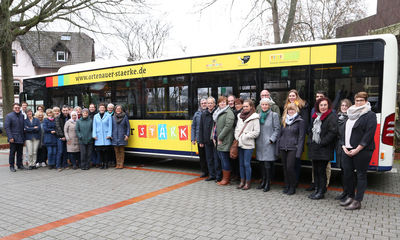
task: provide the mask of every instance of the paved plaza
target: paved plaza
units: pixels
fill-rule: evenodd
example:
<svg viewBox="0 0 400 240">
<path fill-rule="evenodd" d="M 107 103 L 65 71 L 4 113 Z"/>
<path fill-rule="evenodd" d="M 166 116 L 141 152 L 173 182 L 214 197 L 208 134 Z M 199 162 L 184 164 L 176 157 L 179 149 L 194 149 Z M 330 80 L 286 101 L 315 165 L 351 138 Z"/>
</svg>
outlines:
<svg viewBox="0 0 400 240">
<path fill-rule="evenodd" d="M 111 169 L 106 170 L 92 169 L 88 171 L 76 170 L 66 170 L 59 172 L 45 168 L 30 171 L 26 170 L 13 173 L 9 172 L 7 151 L 2 151 L 0 157 L 0 239 L 185 239 L 375 239 L 400 239 L 400 172 L 369 174 L 369 187 L 361 210 L 352 212 L 344 210 L 333 197 L 339 194 L 339 180 L 334 180 L 331 188 L 326 195 L 326 199 L 315 201 L 306 198 L 309 193 L 304 190 L 309 178 L 310 169 L 304 169 L 302 183 L 296 194 L 290 197 L 281 193 L 281 176 L 277 176 L 271 191 L 266 193 L 256 189 L 257 183 L 253 183 L 252 189 L 245 191 L 236 189 L 236 183 L 223 187 L 199 178 L 198 162 L 145 160 L 130 159 L 126 168 L 121 170 Z"/>
</svg>

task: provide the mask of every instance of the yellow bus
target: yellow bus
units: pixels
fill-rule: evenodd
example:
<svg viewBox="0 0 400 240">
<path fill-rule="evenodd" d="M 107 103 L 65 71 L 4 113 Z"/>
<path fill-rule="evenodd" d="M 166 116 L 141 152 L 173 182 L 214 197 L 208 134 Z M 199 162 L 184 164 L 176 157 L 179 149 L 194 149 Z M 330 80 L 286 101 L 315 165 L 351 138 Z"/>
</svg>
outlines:
<svg viewBox="0 0 400 240">
<path fill-rule="evenodd" d="M 360 90 L 368 92 L 373 111 L 377 113 L 378 126 L 375 138 L 377 147 L 370 165 L 370 170 L 387 171 L 392 168 L 393 158 L 393 143 L 397 80 L 397 41 L 392 34 L 349 38 L 266 46 L 216 54 L 120 64 L 111 64 L 101 65 L 97 62 L 67 66 L 60 69 L 57 73 L 24 78 L 22 98 L 32 106 L 43 104 L 47 107 L 66 104 L 72 106 L 87 106 L 91 103 L 109 102 L 122 105 L 130 118 L 131 134 L 126 151 L 134 155 L 181 159 L 197 159 L 197 146 L 191 144 L 191 117 L 198 108 L 199 98 L 232 94 L 243 99 L 252 98 L 258 103 L 260 90 L 268 89 L 274 101 L 282 108 L 289 89 L 296 89 L 302 98 L 308 101 L 310 105 L 314 104 L 314 92 L 323 89 L 336 106 L 339 100 L 346 98 L 353 99 L 353 95 Z M 302 160 L 307 160 L 307 154 L 303 154 Z"/>
</svg>

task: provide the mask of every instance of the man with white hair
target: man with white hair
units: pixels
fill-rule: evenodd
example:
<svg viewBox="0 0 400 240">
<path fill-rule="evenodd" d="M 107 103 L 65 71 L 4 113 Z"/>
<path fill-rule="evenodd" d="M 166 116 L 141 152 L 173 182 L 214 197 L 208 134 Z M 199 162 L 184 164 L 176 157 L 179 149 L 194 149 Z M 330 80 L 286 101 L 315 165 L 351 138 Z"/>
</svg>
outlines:
<svg viewBox="0 0 400 240">
<path fill-rule="evenodd" d="M 280 115 L 281 117 L 279 106 L 277 106 L 275 102 L 272 99 L 269 91 L 265 89 L 266 90 L 262 90 L 260 94 L 260 99 L 266 98 L 270 100 L 271 104 L 270 109 L 271 107 L 271 111 L 276 112 L 280 118 Z M 259 104 L 256 109 L 256 112 L 259 113 L 261 112 L 261 105 Z"/>
</svg>

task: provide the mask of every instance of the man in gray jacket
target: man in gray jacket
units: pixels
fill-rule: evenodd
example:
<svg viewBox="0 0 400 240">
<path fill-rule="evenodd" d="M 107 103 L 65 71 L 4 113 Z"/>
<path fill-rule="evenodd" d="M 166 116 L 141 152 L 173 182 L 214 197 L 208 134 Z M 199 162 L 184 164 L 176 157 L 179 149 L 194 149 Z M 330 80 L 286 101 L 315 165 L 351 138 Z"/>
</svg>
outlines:
<svg viewBox="0 0 400 240">
<path fill-rule="evenodd" d="M 262 90 L 260 93 L 260 97 L 261 99 L 266 98 L 270 100 L 271 104 L 270 108 L 271 110 L 272 111 L 277 113 L 280 119 L 281 116 L 279 106 L 277 106 L 275 102 L 272 99 L 268 90 Z M 256 109 L 256 112 L 259 113 L 261 112 L 261 105 L 259 104 Z"/>
<path fill-rule="evenodd" d="M 200 101 L 200 105 L 199 109 L 195 113 L 192 120 L 191 131 L 191 141 L 193 145 L 198 144 L 198 152 L 200 160 L 200 166 L 202 173 L 200 177 L 200 178 L 207 177 L 208 175 L 208 170 L 206 156 L 205 150 L 204 146 L 200 146 L 199 141 L 200 122 L 202 113 L 207 110 L 207 99 L 203 97 Z"/>
</svg>

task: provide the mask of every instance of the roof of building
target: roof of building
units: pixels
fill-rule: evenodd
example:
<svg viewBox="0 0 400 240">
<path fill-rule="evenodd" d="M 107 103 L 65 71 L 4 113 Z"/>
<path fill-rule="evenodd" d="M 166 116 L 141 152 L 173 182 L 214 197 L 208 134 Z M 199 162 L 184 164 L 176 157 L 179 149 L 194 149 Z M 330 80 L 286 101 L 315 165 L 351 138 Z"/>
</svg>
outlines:
<svg viewBox="0 0 400 240">
<path fill-rule="evenodd" d="M 93 61 L 95 60 L 94 47 L 94 40 L 84 33 L 76 32 L 47 32 L 43 31 L 39 32 L 35 31 L 31 31 L 23 35 L 17 37 L 17 39 L 21 44 L 23 48 L 30 56 L 35 67 L 44 68 L 59 68 L 63 66 L 80 63 Z M 56 61 L 56 51 L 66 51 L 68 56 L 66 62 Z"/>
</svg>

